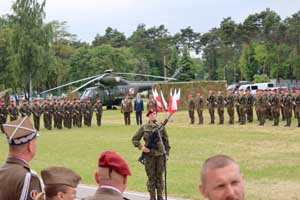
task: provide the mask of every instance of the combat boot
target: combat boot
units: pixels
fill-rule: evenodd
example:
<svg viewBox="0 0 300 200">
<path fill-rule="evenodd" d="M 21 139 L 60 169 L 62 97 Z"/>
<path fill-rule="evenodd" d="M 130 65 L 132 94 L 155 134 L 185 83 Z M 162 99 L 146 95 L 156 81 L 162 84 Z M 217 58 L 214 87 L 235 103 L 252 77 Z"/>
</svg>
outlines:
<svg viewBox="0 0 300 200">
<path fill-rule="evenodd" d="M 157 198 L 157 200 L 164 200 L 162 196 L 159 195 Z"/>
<path fill-rule="evenodd" d="M 155 191 L 151 191 L 150 194 L 150 200 L 156 200 L 156 195 Z"/>
</svg>

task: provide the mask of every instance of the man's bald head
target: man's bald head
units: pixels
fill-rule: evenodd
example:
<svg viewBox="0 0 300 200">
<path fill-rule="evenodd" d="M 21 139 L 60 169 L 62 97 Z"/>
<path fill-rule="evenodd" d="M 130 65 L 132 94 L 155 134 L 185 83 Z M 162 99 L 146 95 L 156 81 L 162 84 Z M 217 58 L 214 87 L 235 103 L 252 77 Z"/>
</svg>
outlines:
<svg viewBox="0 0 300 200">
<path fill-rule="evenodd" d="M 201 180 L 202 184 L 205 184 L 206 180 L 206 175 L 208 170 L 215 170 L 221 168 L 223 168 L 229 165 L 234 164 L 238 166 L 238 165 L 233 159 L 228 156 L 224 155 L 217 155 L 212 157 L 211 157 L 206 160 L 202 166 L 201 173 Z"/>
</svg>

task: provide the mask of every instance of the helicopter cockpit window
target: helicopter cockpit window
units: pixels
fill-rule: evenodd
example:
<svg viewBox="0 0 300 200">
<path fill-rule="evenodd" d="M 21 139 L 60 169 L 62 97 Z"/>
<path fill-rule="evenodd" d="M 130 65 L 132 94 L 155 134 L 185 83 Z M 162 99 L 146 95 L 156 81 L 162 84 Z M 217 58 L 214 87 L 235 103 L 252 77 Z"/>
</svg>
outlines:
<svg viewBox="0 0 300 200">
<path fill-rule="evenodd" d="M 85 97 L 91 97 L 95 95 L 95 91 L 90 89 L 91 90 L 86 90 L 83 95 Z"/>
</svg>

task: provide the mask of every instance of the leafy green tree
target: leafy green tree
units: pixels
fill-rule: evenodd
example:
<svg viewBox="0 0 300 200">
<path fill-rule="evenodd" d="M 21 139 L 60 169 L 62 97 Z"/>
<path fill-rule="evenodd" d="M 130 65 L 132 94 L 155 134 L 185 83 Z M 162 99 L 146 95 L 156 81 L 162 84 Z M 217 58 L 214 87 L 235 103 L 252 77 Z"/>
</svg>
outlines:
<svg viewBox="0 0 300 200">
<path fill-rule="evenodd" d="M 255 51 L 252 45 L 248 46 L 249 45 L 244 45 L 240 59 L 240 66 L 242 74 L 242 78 L 243 76 L 244 80 L 248 80 L 252 81 L 255 74 L 259 73 L 258 68 L 259 70 L 259 65 L 255 57 Z"/>
<path fill-rule="evenodd" d="M 191 59 L 189 51 L 187 45 L 183 50 L 181 59 L 180 60 L 179 64 L 182 68 L 181 72 L 178 77 L 178 80 L 181 81 L 190 81 L 195 79 L 195 73 L 194 68 L 195 66 L 193 60 Z"/>
<path fill-rule="evenodd" d="M 41 80 L 45 80 L 47 75 L 47 71 L 53 60 L 53 55 L 50 48 L 52 40 L 52 27 L 48 24 L 44 24 L 43 21 L 45 17 L 44 6 L 45 8 L 45 0 L 41 4 L 34 0 L 16 0 L 12 7 L 13 13 L 10 17 L 12 32 L 12 62 L 19 86 L 22 86 L 30 95 L 33 87 L 39 87 Z"/>
<path fill-rule="evenodd" d="M 117 29 L 113 29 L 110 27 L 109 27 L 105 30 L 105 34 L 106 35 L 102 36 L 98 34 L 97 34 L 95 38 L 92 42 L 92 44 L 95 48 L 95 46 L 99 46 L 104 44 L 108 44 L 112 46 L 113 47 L 118 48 L 127 46 L 127 42 L 126 37 L 124 34 L 124 33 L 119 32 Z"/>
<path fill-rule="evenodd" d="M 171 53 L 168 63 L 168 76 L 172 76 L 175 73 L 176 69 L 180 67 L 179 64 L 180 59 L 179 57 L 179 53 L 176 47 L 172 47 L 171 49 Z"/>
<path fill-rule="evenodd" d="M 260 74 L 255 74 L 253 78 L 254 78 L 254 83 L 269 82 L 270 81 L 269 77 L 265 74 L 262 74 L 258 75 Z"/>
<path fill-rule="evenodd" d="M 9 27 L 8 24 L 8 19 L 4 17 L 0 17 L 0 73 L 0 86 L 2 86 L 1 90 L 9 87 L 13 87 L 16 80 L 14 79 L 13 74 L 12 68 L 10 66 L 11 53 L 10 50 L 10 39 L 12 31 Z"/>
</svg>

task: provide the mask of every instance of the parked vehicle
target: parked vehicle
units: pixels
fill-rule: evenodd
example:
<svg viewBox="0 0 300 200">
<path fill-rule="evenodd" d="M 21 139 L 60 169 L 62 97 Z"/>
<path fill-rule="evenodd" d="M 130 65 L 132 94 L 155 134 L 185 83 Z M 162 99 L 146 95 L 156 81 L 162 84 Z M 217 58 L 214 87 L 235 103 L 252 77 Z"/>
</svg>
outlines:
<svg viewBox="0 0 300 200">
<path fill-rule="evenodd" d="M 256 95 L 256 90 L 259 89 L 265 90 L 266 89 L 273 89 L 275 87 L 274 83 L 268 82 L 264 82 L 266 83 L 258 83 L 250 84 L 242 85 L 238 88 L 241 89 L 245 90 L 250 89 L 250 91 L 252 95 Z"/>
</svg>

